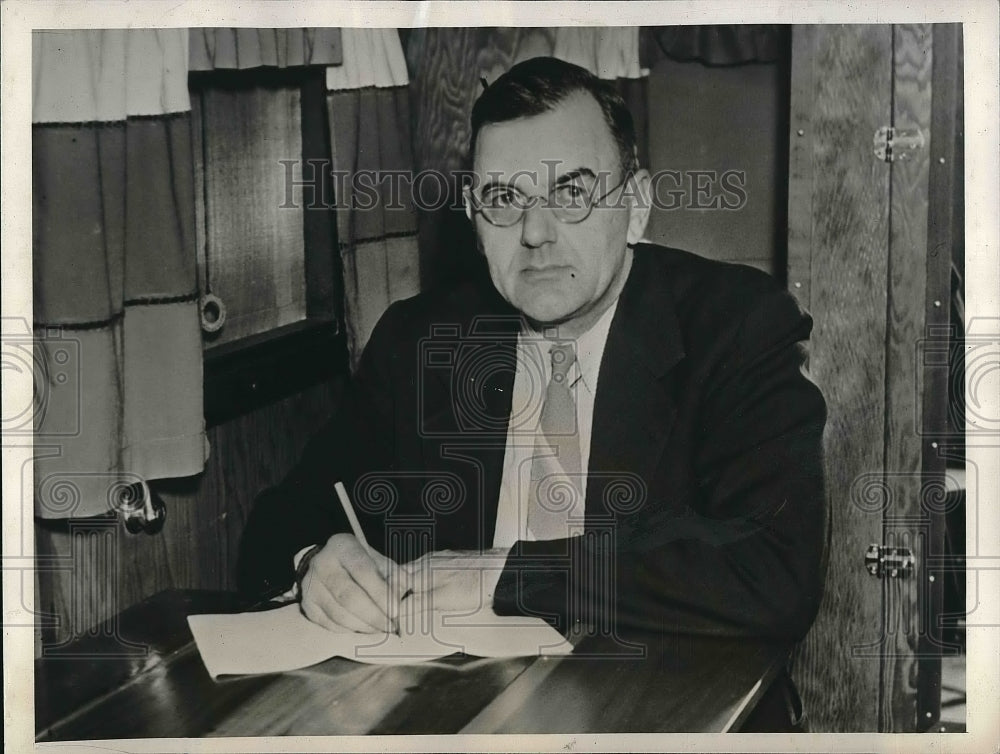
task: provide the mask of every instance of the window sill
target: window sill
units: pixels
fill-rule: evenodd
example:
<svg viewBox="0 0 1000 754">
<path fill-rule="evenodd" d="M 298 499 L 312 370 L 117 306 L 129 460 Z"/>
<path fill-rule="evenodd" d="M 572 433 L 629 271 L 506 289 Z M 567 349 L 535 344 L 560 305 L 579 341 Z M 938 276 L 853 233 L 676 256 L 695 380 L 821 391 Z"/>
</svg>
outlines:
<svg viewBox="0 0 1000 754">
<path fill-rule="evenodd" d="M 339 375 L 348 374 L 348 363 L 345 339 L 332 318 L 310 318 L 263 333 L 206 349 L 204 355 L 204 401 L 206 426 L 212 427 L 294 394 Z"/>
</svg>

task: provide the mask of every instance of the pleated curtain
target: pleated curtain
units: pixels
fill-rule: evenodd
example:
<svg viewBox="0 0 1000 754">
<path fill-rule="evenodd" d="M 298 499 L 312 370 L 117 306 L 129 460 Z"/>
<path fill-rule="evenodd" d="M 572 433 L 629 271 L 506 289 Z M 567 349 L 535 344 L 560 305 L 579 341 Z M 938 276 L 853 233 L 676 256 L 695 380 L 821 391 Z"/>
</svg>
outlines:
<svg viewBox="0 0 1000 754">
<path fill-rule="evenodd" d="M 336 28 L 219 28 L 199 27 L 189 29 L 190 46 L 189 69 L 195 71 L 226 69 L 240 70 L 265 66 L 281 68 L 314 65 L 339 65 L 342 59 L 340 29 Z"/>
<path fill-rule="evenodd" d="M 417 222 L 412 199 L 409 97 L 407 67 L 396 29 L 342 29 L 343 64 L 327 68 L 327 100 L 331 138 L 331 155 L 336 177 L 337 230 L 343 269 L 347 337 L 352 366 L 356 364 L 374 326 L 390 303 L 420 291 L 420 269 L 416 234 Z"/>
<path fill-rule="evenodd" d="M 98 515 L 113 509 L 119 483 L 200 473 L 208 454 L 202 403 L 202 361 L 196 268 L 190 110 L 187 87 L 188 31 L 166 29 L 38 31 L 33 34 L 33 283 L 35 351 L 35 514 L 47 518 Z"/>
</svg>

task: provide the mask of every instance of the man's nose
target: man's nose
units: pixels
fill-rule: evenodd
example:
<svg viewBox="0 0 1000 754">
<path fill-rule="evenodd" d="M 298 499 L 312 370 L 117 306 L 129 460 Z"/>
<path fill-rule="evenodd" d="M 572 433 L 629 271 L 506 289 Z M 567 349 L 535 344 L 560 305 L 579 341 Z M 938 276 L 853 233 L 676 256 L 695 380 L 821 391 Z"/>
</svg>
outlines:
<svg viewBox="0 0 1000 754">
<path fill-rule="evenodd" d="M 550 210 L 545 207 L 541 201 L 535 201 L 525 210 L 522 219 L 522 228 L 521 239 L 522 245 L 531 248 L 535 248 L 555 241 L 556 230 L 554 225 L 556 221 Z"/>
</svg>

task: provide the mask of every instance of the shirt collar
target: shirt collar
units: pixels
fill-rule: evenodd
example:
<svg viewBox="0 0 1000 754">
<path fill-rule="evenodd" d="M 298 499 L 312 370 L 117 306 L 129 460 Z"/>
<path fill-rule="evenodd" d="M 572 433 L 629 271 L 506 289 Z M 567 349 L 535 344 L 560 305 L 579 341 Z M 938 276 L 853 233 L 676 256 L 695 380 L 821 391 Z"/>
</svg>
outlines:
<svg viewBox="0 0 1000 754">
<path fill-rule="evenodd" d="M 593 392 L 596 387 L 601 361 L 612 321 L 617 307 L 617 299 L 602 315 L 595 324 L 578 338 L 576 344 L 577 360 L 583 382 Z"/>
<path fill-rule="evenodd" d="M 575 346 L 577 362 L 574 368 L 587 389 L 593 393 L 596 387 L 601 361 L 609 332 L 618 304 L 617 298 L 593 325 L 576 339 Z M 520 337 L 547 339 L 543 333 L 526 327 L 521 333 Z M 546 361 L 545 369 L 547 375 L 550 367 Z"/>
</svg>

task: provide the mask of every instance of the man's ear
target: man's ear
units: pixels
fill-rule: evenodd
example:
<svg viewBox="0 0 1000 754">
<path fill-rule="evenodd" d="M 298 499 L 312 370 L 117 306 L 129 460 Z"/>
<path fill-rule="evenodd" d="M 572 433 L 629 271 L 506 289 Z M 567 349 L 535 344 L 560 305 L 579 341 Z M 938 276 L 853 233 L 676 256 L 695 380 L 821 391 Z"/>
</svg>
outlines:
<svg viewBox="0 0 1000 754">
<path fill-rule="evenodd" d="M 473 222 L 473 214 L 470 197 L 467 190 L 462 192 L 463 194 L 463 202 L 466 216 L 470 222 Z"/>
<path fill-rule="evenodd" d="M 624 190 L 629 206 L 629 219 L 627 241 L 630 245 L 640 242 L 644 236 L 649 219 L 651 208 L 651 177 L 646 169 L 638 169 L 630 178 Z"/>
</svg>

